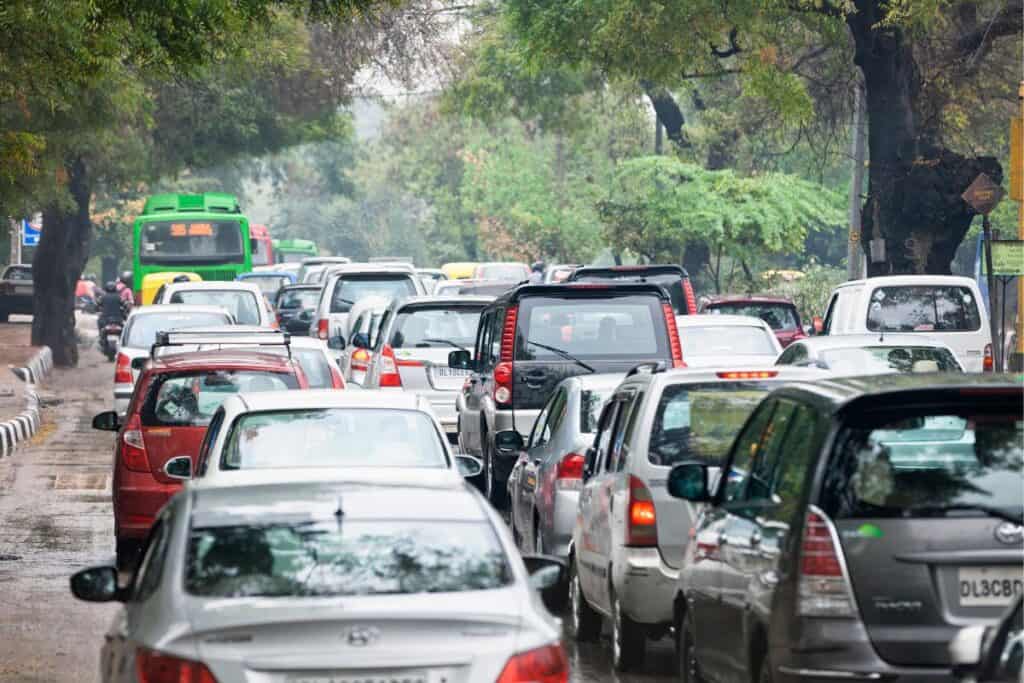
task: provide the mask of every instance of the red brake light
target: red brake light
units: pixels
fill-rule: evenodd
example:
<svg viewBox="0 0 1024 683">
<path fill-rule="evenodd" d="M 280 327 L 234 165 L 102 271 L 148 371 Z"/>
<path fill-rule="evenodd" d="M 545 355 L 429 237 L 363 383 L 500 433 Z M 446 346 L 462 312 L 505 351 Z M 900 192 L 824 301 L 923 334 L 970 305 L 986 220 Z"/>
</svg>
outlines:
<svg viewBox="0 0 1024 683">
<path fill-rule="evenodd" d="M 558 462 L 556 473 L 556 489 L 580 490 L 582 483 L 582 476 L 584 464 L 584 456 L 576 453 L 568 453 Z"/>
<path fill-rule="evenodd" d="M 149 472 L 150 470 L 141 428 L 141 420 L 138 414 L 133 414 L 126 425 L 121 435 L 121 458 L 126 468 L 131 471 L 140 472 Z"/>
<path fill-rule="evenodd" d="M 131 360 L 125 353 L 118 353 L 116 360 L 114 380 L 115 384 L 130 384 L 133 382 L 131 370 Z"/>
<path fill-rule="evenodd" d="M 628 516 L 626 532 L 626 545 L 632 547 L 657 547 L 658 541 L 655 506 L 650 492 L 642 480 L 634 476 L 630 476 L 629 481 Z"/>
<path fill-rule="evenodd" d="M 666 325 L 668 330 L 671 355 L 674 368 L 686 367 L 683 358 L 681 344 L 674 312 L 670 304 L 664 302 L 663 309 Z"/>
<path fill-rule="evenodd" d="M 568 660 L 560 642 L 515 655 L 509 659 L 498 678 L 496 683 L 567 683 L 569 669 Z"/>
<path fill-rule="evenodd" d="M 137 648 L 135 657 L 137 678 L 140 683 L 217 683 L 217 679 L 203 663 L 189 660 L 143 648 Z"/>
<path fill-rule="evenodd" d="M 716 377 L 723 379 L 767 379 L 777 377 L 779 371 L 725 371 L 723 372 L 716 372 Z"/>
<path fill-rule="evenodd" d="M 495 401 L 500 405 L 507 405 L 511 402 L 512 396 L 512 376 L 513 374 L 511 362 L 501 362 L 496 365 L 493 372 L 494 382 L 495 382 L 494 397 Z"/>
<path fill-rule="evenodd" d="M 682 282 L 687 309 L 688 314 L 697 314 L 697 305 L 694 291 L 691 282 L 688 278 L 684 278 Z"/>
<path fill-rule="evenodd" d="M 515 336 L 517 319 L 517 306 L 510 306 L 506 311 L 500 349 L 500 361 L 509 362 L 513 360 Z"/>
<path fill-rule="evenodd" d="M 994 372 L 994 365 L 993 348 L 991 342 L 984 347 L 983 368 L 983 372 Z"/>
<path fill-rule="evenodd" d="M 799 596 L 798 611 L 803 616 L 822 616 L 845 617 L 854 616 L 853 597 L 842 568 L 837 542 L 829 523 L 823 514 L 812 506 L 807 512 L 801 543 L 800 575 L 798 589 Z"/>
<path fill-rule="evenodd" d="M 379 383 L 380 387 L 402 387 L 401 376 L 398 371 L 393 350 L 389 345 L 385 344 L 380 351 L 380 365 L 381 369 Z"/>
<path fill-rule="evenodd" d="M 317 329 L 317 335 L 319 339 L 324 340 L 328 339 L 329 333 L 329 323 L 328 319 L 321 318 L 318 322 Z"/>
</svg>

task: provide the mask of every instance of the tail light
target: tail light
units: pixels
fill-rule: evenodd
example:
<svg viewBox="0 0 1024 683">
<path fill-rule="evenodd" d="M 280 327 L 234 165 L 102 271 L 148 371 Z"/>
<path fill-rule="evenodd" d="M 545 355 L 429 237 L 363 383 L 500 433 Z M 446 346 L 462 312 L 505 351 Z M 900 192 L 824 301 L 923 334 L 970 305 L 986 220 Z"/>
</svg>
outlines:
<svg viewBox="0 0 1024 683">
<path fill-rule="evenodd" d="M 324 318 L 320 318 L 318 322 L 317 327 L 317 335 L 319 339 L 323 340 L 327 340 L 329 335 L 329 320 Z"/>
<path fill-rule="evenodd" d="M 351 359 L 351 368 L 354 370 L 358 370 L 365 371 L 367 368 L 367 364 L 370 360 L 371 357 L 369 352 L 365 349 L 359 348 L 353 352 Z"/>
<path fill-rule="evenodd" d="M 567 657 L 560 643 L 555 643 L 515 655 L 509 659 L 498 678 L 496 683 L 565 683 L 568 679 L 569 666 Z"/>
<path fill-rule="evenodd" d="M 131 471 L 138 472 L 149 472 L 150 470 L 141 428 L 141 420 L 138 414 L 133 414 L 126 425 L 121 435 L 122 444 L 121 449 L 121 458 L 126 468 Z"/>
<path fill-rule="evenodd" d="M 983 372 L 994 372 L 994 364 L 993 347 L 991 342 L 984 347 L 983 368 Z"/>
<path fill-rule="evenodd" d="M 683 278 L 682 283 L 688 314 L 697 314 L 697 305 L 694 291 L 691 282 L 689 278 Z"/>
<path fill-rule="evenodd" d="M 626 538 L 626 545 L 632 547 L 650 547 L 657 546 L 658 542 L 656 512 L 652 495 L 642 480 L 634 476 L 629 477 L 629 494 L 627 511 Z"/>
<path fill-rule="evenodd" d="M 502 333 L 500 351 L 500 361 L 505 362 L 512 362 L 514 355 L 514 347 L 517 318 L 517 306 L 512 306 L 507 309 Z"/>
<path fill-rule="evenodd" d="M 555 489 L 566 490 L 580 490 L 582 486 L 582 476 L 584 464 L 584 456 L 576 453 L 568 453 L 557 463 Z"/>
<path fill-rule="evenodd" d="M 682 350 L 674 312 L 670 304 L 664 302 L 663 307 L 664 315 L 669 337 L 670 349 L 674 368 L 687 367 L 683 361 Z"/>
<path fill-rule="evenodd" d="M 493 374 L 495 384 L 494 395 L 494 401 L 500 405 L 507 405 L 511 402 L 512 394 L 512 379 L 513 371 L 511 362 L 501 362 L 496 365 Z"/>
<path fill-rule="evenodd" d="M 131 360 L 125 353 L 119 353 L 116 359 L 114 380 L 115 384 L 131 384 L 133 381 L 131 369 Z"/>
<path fill-rule="evenodd" d="M 511 404 L 512 398 L 513 361 L 516 329 L 518 310 L 517 306 L 510 306 L 506 312 L 504 321 L 499 354 L 499 362 L 495 367 L 493 375 L 495 384 L 494 393 L 494 399 L 497 404 L 504 406 Z"/>
<path fill-rule="evenodd" d="M 379 361 L 381 369 L 379 383 L 380 387 L 402 387 L 401 378 L 397 366 L 393 350 L 389 345 L 385 344 L 380 351 L 380 357 Z"/>
<path fill-rule="evenodd" d="M 801 542 L 800 574 L 798 585 L 798 614 L 802 616 L 825 617 L 855 617 L 852 592 L 843 570 L 838 543 L 829 521 L 821 511 L 811 505 L 808 510 Z"/>
<path fill-rule="evenodd" d="M 135 657 L 137 678 L 139 683 L 217 683 L 217 679 L 203 663 L 185 659 L 143 648 L 138 648 Z"/>
<path fill-rule="evenodd" d="M 742 379 L 768 379 L 777 377 L 779 371 L 723 371 L 721 372 L 716 372 L 716 376 L 721 379 L 741 380 Z"/>
</svg>

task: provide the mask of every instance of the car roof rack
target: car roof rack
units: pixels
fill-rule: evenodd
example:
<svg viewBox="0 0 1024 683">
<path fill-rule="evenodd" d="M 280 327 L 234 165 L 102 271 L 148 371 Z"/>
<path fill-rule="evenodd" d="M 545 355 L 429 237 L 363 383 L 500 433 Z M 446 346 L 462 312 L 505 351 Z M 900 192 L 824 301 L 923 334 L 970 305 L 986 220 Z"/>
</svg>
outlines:
<svg viewBox="0 0 1024 683">
<path fill-rule="evenodd" d="M 667 364 L 663 361 L 649 361 L 633 366 L 626 374 L 626 378 L 639 374 L 656 374 L 664 372 L 667 370 Z"/>
<path fill-rule="evenodd" d="M 291 360 L 290 334 L 277 329 L 254 326 L 226 325 L 217 327 L 200 327 L 161 331 L 157 332 L 150 354 L 151 358 L 156 359 L 158 350 L 172 347 L 191 346 L 201 347 L 208 346 L 224 347 L 275 346 L 284 348 Z"/>
</svg>

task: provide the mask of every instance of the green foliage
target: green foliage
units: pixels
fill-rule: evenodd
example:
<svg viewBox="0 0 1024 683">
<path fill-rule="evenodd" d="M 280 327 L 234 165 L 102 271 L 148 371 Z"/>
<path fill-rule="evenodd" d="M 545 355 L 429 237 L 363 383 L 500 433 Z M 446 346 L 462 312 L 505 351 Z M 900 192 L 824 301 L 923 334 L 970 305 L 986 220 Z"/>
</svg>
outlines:
<svg viewBox="0 0 1024 683">
<path fill-rule="evenodd" d="M 847 280 L 846 269 L 811 263 L 800 270 L 805 276 L 788 282 L 779 278 L 771 279 L 765 292 L 790 297 L 796 305 L 804 324 L 809 324 L 814 316 L 823 316 L 828 298 L 835 287 Z"/>
</svg>

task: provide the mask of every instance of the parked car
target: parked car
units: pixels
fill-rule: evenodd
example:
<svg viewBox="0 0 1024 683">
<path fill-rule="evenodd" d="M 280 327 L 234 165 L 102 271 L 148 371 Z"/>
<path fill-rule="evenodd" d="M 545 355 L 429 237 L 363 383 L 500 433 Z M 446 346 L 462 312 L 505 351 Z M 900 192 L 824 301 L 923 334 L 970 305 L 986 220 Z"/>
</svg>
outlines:
<svg viewBox="0 0 1024 683">
<path fill-rule="evenodd" d="M 6 322 L 11 314 L 31 315 L 33 311 L 33 299 L 34 287 L 31 263 L 20 265 L 8 265 L 0 278 L 0 322 Z"/>
<path fill-rule="evenodd" d="M 583 267 L 575 269 L 569 277 L 568 282 L 604 282 L 608 281 L 627 282 L 649 282 L 663 286 L 670 296 L 672 308 L 677 316 L 697 314 L 697 306 L 694 291 L 687 271 L 679 265 L 645 265 L 598 267 Z"/>
<path fill-rule="evenodd" d="M 485 464 L 484 490 L 491 501 L 502 508 L 506 503 L 508 477 L 518 455 L 514 452 L 496 454 L 494 435 L 508 429 L 528 434 L 536 418 L 559 382 L 568 377 L 598 372 L 624 372 L 641 361 L 661 361 L 671 366 L 683 365 L 675 320 L 666 291 L 656 284 L 610 283 L 601 285 L 522 285 L 502 295 L 487 307 L 481 317 L 473 352 L 459 350 L 449 353 L 449 367 L 473 370 L 457 400 L 459 442 L 463 451 L 480 458 Z"/>
<path fill-rule="evenodd" d="M 538 416 L 508 480 L 509 514 L 512 533 L 522 551 L 568 558 L 582 480 L 584 454 L 593 442 L 599 416 L 606 401 L 625 376 L 621 373 L 574 376 L 562 381 Z M 517 431 L 498 436 L 499 441 L 510 439 L 515 446 Z"/>
<path fill-rule="evenodd" d="M 463 482 L 396 484 L 389 475 L 374 482 L 312 482 L 198 489 L 178 494 L 157 517 L 142 560 L 126 588 L 119 588 L 117 567 L 103 566 L 80 570 L 71 579 L 71 591 L 79 600 L 122 603 L 101 645 L 99 679 L 105 682 L 155 681 L 241 683 L 258 679 L 295 681 L 566 681 L 569 665 L 560 640 L 560 626 L 534 594 L 560 580 L 563 569 L 553 558 L 520 557 L 500 517 Z"/>
<path fill-rule="evenodd" d="M 949 680 L 952 662 L 947 645 L 964 623 L 994 623 L 1024 589 L 1021 465 L 1024 454 L 1024 422 L 1020 419 L 1024 388 L 1015 376 L 888 375 L 791 384 L 767 396 L 743 426 L 722 465 L 727 476 L 715 477 L 710 463 L 693 461 L 677 464 L 668 477 L 670 493 L 704 507 L 684 558 L 674 605 L 682 672 L 687 679 L 776 681 L 827 680 Z"/>
<path fill-rule="evenodd" d="M 702 298 L 701 313 L 751 316 L 759 318 L 767 323 L 774 332 L 781 346 L 785 348 L 795 340 L 808 337 L 801 323 L 800 316 L 795 304 L 787 297 L 768 295 L 717 295 Z"/>
<path fill-rule="evenodd" d="M 870 335 L 852 335 L 844 335 L 812 337 L 795 341 L 777 359 L 776 364 L 817 367 L 829 370 L 835 375 L 856 375 L 923 372 L 964 372 L 952 350 L 944 343 L 919 335 L 898 334 Z"/>
<path fill-rule="evenodd" d="M 375 345 L 380 324 L 385 313 L 392 300 L 385 297 L 371 296 L 362 299 L 353 305 L 346 323 L 346 331 L 340 336 L 327 341 L 333 352 L 339 354 L 339 365 L 346 380 L 361 386 L 364 381 L 373 354 L 372 349 Z"/>
<path fill-rule="evenodd" d="M 1019 683 L 1024 675 L 1024 615 L 1022 611 L 1022 600 L 1020 596 L 995 626 L 977 625 L 966 626 L 957 633 L 950 645 L 950 651 L 953 664 L 953 672 L 962 683 Z"/>
<path fill-rule="evenodd" d="M 146 306 L 133 308 L 126 321 L 118 346 L 118 352 L 115 362 L 113 397 L 115 410 L 120 416 L 125 414 L 139 376 L 139 368 L 133 366 L 136 360 L 149 357 L 158 332 L 197 327 L 208 327 L 220 325 L 233 325 L 235 321 L 225 309 L 215 306 L 201 306 L 178 304 L 170 304 L 162 306 Z"/>
<path fill-rule="evenodd" d="M 93 428 L 118 432 L 114 450 L 112 490 L 116 547 L 119 566 L 130 567 L 159 510 L 180 486 L 179 481 L 167 475 L 165 468 L 168 460 L 187 454 L 194 462 L 208 424 L 219 405 L 230 395 L 243 390 L 251 392 L 307 388 L 307 381 L 299 366 L 284 356 L 241 349 L 227 349 L 174 354 L 158 357 L 145 363 L 123 421 L 115 410 L 98 414 L 93 420 Z M 172 334 L 159 336 L 174 340 Z"/>
<path fill-rule="evenodd" d="M 403 296 L 424 295 L 426 291 L 411 265 L 399 263 L 381 264 L 349 264 L 333 267 L 322 291 L 314 317 L 315 327 L 311 332 L 324 341 L 345 333 L 350 310 L 360 299 L 371 296 L 394 298 Z"/>
<path fill-rule="evenodd" d="M 570 630 L 579 641 L 596 639 L 605 617 L 612 623 L 612 660 L 619 671 L 639 666 L 645 658 L 647 640 L 663 637 L 673 626 L 673 602 L 678 574 L 695 519 L 695 509 L 668 494 L 665 483 L 670 468 L 677 463 L 697 458 L 711 466 L 719 463 L 734 437 L 763 396 L 784 383 L 825 376 L 822 371 L 798 368 L 760 369 L 685 369 L 666 372 L 656 365 L 636 368 L 629 372 L 601 413 L 593 446 L 584 453 L 583 482 L 570 549 Z"/>
<path fill-rule="evenodd" d="M 428 401 L 439 418 L 444 432 L 456 442 L 459 433 L 456 399 L 471 373 L 468 369 L 449 368 L 448 363 L 449 352 L 453 349 L 468 349 L 474 345 L 481 312 L 493 299 L 486 297 L 425 297 L 404 298 L 393 301 L 383 315 L 371 354 L 363 384 L 364 388 L 390 388 L 412 392 Z"/>
<path fill-rule="evenodd" d="M 295 336 L 307 336 L 314 311 L 322 288 L 318 285 L 309 285 L 297 284 L 283 287 L 278 293 L 275 303 L 276 315 L 280 328 Z M 308 314 L 302 317 L 303 312 Z"/>
<path fill-rule="evenodd" d="M 351 258 L 340 256 L 317 256 L 303 259 L 296 274 L 297 282 L 302 283 L 308 282 L 307 276 L 311 269 L 316 268 L 322 273 L 325 268 L 336 265 L 341 265 L 351 263 Z M 319 277 L 313 281 L 319 283 Z"/>
<path fill-rule="evenodd" d="M 493 280 L 517 282 L 523 282 L 529 279 L 531 273 L 530 268 L 527 264 L 518 262 L 492 262 L 490 263 L 481 263 L 476 265 L 472 277 L 481 280 Z"/>
<path fill-rule="evenodd" d="M 294 275 L 286 272 L 263 271 L 244 273 L 238 276 L 235 280 L 243 282 L 251 282 L 258 285 L 269 302 L 273 305 L 281 289 L 286 286 L 297 283 Z"/>
<path fill-rule="evenodd" d="M 278 323 L 260 287 L 254 283 L 234 281 L 170 282 L 161 287 L 154 300 L 154 304 L 182 304 L 219 306 L 227 310 L 239 324 L 269 327 L 276 327 Z"/>
<path fill-rule="evenodd" d="M 872 278 L 847 282 L 837 287 L 829 298 L 824 319 L 816 322 L 824 335 L 887 333 L 903 333 L 920 334 L 947 344 L 955 353 L 960 363 L 968 373 L 993 372 L 992 338 L 987 314 L 976 281 L 965 277 L 927 275 L 903 275 Z"/>
<path fill-rule="evenodd" d="M 772 328 L 760 318 L 744 315 L 697 315 L 693 316 L 680 316 L 676 318 L 681 343 L 688 367 L 719 367 L 723 366 L 768 367 L 774 364 L 782 349 Z"/>
</svg>

